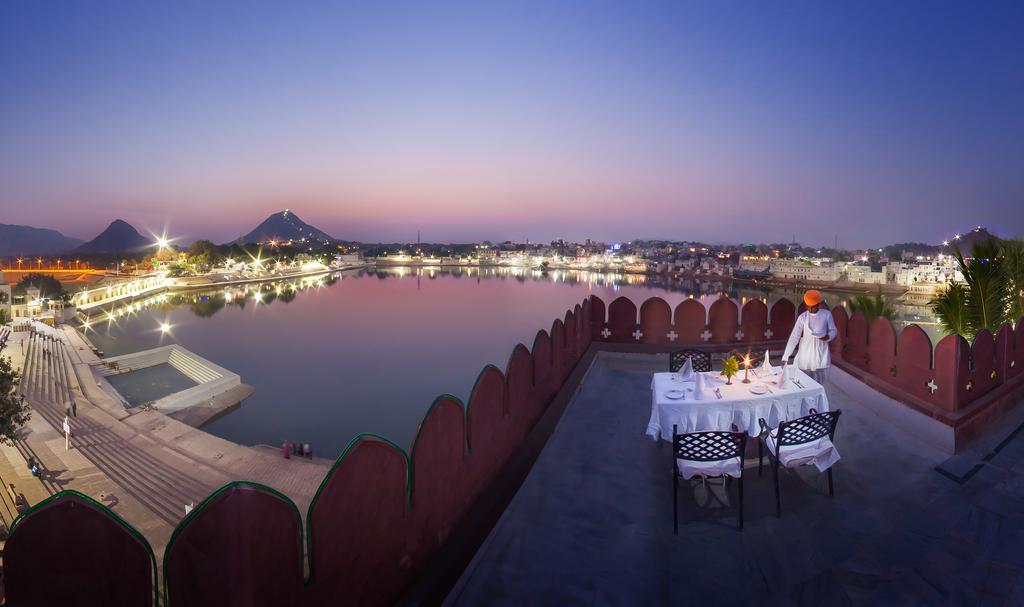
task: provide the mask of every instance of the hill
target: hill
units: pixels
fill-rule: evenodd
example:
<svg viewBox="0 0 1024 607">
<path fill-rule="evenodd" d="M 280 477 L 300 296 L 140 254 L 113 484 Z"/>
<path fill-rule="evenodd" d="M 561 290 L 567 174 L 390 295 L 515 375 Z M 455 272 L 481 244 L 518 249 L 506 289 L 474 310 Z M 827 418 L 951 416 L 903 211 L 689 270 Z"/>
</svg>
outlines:
<svg viewBox="0 0 1024 607">
<path fill-rule="evenodd" d="M 79 239 L 68 237 L 55 230 L 37 228 L 29 226 L 0 224 L 0 256 L 52 254 L 62 253 L 72 250 L 83 242 Z"/>
<path fill-rule="evenodd" d="M 152 239 L 144 238 L 133 226 L 119 219 L 114 221 L 100 234 L 92 240 L 80 246 L 76 251 L 82 253 L 137 253 L 153 245 Z"/>
<path fill-rule="evenodd" d="M 315 227 L 305 223 L 295 214 L 289 210 L 284 210 L 270 216 L 252 231 L 241 238 L 243 243 L 262 243 L 270 241 L 283 242 L 315 242 L 321 244 L 332 244 L 339 241 Z"/>
</svg>

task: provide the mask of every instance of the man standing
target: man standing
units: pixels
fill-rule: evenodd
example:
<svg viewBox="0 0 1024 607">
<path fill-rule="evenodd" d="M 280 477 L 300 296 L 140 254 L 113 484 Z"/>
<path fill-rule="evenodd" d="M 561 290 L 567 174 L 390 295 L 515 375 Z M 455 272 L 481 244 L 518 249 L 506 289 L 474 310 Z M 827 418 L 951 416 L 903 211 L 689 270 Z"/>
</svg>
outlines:
<svg viewBox="0 0 1024 607">
<path fill-rule="evenodd" d="M 788 361 L 796 349 L 795 365 L 823 386 L 827 383 L 830 364 L 829 342 L 836 337 L 837 329 L 830 311 L 821 309 L 822 294 L 816 290 L 807 290 L 803 297 L 807 310 L 799 315 L 788 341 L 783 356 L 783 362 Z"/>
</svg>

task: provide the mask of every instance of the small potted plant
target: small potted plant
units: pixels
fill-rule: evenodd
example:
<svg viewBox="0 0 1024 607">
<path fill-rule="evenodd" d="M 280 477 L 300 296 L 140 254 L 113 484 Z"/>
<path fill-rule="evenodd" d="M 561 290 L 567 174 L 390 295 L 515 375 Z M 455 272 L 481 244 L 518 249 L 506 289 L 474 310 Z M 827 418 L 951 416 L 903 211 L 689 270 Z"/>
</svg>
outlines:
<svg viewBox="0 0 1024 607">
<path fill-rule="evenodd" d="M 739 360 L 734 356 L 730 356 L 722 361 L 722 368 L 721 375 L 726 377 L 727 379 L 726 385 L 731 385 L 731 378 L 739 373 Z"/>
</svg>

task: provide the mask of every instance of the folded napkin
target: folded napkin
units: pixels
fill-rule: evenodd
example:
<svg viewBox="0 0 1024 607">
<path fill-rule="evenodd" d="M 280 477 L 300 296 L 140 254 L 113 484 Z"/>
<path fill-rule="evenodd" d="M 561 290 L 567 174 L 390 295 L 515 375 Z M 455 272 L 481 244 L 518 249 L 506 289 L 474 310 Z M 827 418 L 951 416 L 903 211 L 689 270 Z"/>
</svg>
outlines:
<svg viewBox="0 0 1024 607">
<path fill-rule="evenodd" d="M 790 379 L 791 375 L 791 371 L 790 366 L 786 363 L 784 363 L 778 377 L 779 377 L 777 385 L 781 388 L 785 387 L 785 383 Z"/>
<path fill-rule="evenodd" d="M 692 379 L 693 373 L 692 359 L 688 357 L 685 361 L 684 365 L 678 372 L 681 381 L 688 381 Z"/>
<path fill-rule="evenodd" d="M 705 398 L 704 393 L 704 374 L 700 373 L 696 373 L 696 383 L 694 391 L 694 400 L 702 400 Z"/>
<path fill-rule="evenodd" d="M 762 377 L 767 377 L 771 375 L 774 370 L 770 362 L 769 351 L 766 350 L 762 366 L 760 367 Z"/>
</svg>

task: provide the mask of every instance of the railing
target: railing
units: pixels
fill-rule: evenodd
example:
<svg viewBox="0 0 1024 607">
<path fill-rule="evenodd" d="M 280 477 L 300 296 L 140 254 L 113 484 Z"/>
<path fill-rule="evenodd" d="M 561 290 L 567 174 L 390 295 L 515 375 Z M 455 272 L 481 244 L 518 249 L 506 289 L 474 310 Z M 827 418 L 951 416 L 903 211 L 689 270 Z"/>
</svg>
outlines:
<svg viewBox="0 0 1024 607">
<path fill-rule="evenodd" d="M 63 492 L 29 510 L 15 522 L 3 553 L 8 604 L 154 605 L 163 590 L 163 605 L 385 605 L 395 602 L 446 543 L 526 437 L 594 341 L 602 348 L 637 347 L 664 350 L 689 344 L 716 349 L 765 347 L 788 337 L 800 308 L 783 298 L 769 307 L 759 299 L 740 304 L 723 298 L 706 309 L 700 302 L 687 299 L 673 309 L 663 300 L 651 297 L 638 308 L 630 299 L 618 298 L 609 305 L 591 296 L 537 334 L 531 347 L 516 345 L 504 370 L 488 365 L 481 371 L 467 404 L 450 395 L 439 396 L 428 409 L 408 451 L 382 437 L 363 434 L 350 443 L 323 480 L 303 520 L 293 501 L 269 487 L 242 482 L 226 485 L 197 506 L 176 528 L 163 555 L 163 588 L 157 589 L 155 558 L 145 539 L 105 507 L 75 492 Z M 1024 344 L 1024 325 L 1002 327 L 995 337 L 984 331 L 970 345 L 958 335 L 941 340 L 933 353 L 928 336 L 914 325 L 897 334 L 888 320 L 878 318 L 869 328 L 862 315 L 848 316 L 842 307 L 833 310 L 840 337 L 831 344 L 834 360 L 888 386 L 913 403 L 920 401 L 949 412 L 961 411 L 1021 372 L 1015 354 Z"/>
</svg>

